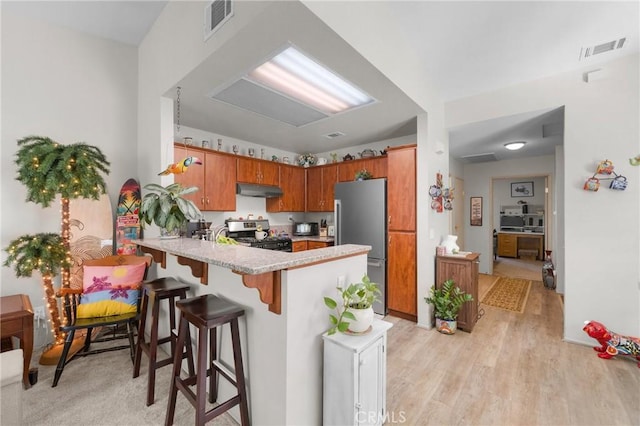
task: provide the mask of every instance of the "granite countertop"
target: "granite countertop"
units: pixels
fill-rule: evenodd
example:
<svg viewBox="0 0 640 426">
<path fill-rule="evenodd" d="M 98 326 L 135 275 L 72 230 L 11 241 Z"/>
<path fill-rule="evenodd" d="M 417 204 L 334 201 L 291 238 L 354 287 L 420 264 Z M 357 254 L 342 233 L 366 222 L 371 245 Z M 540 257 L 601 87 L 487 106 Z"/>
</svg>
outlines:
<svg viewBox="0 0 640 426">
<path fill-rule="evenodd" d="M 365 254 L 372 250 L 370 246 L 350 244 L 297 252 L 285 252 L 235 245 L 218 244 L 208 241 L 186 238 L 170 239 L 149 238 L 140 240 L 134 240 L 135 244 L 175 255 L 231 269 L 242 273 L 251 275 L 297 267 L 351 255 Z"/>
</svg>

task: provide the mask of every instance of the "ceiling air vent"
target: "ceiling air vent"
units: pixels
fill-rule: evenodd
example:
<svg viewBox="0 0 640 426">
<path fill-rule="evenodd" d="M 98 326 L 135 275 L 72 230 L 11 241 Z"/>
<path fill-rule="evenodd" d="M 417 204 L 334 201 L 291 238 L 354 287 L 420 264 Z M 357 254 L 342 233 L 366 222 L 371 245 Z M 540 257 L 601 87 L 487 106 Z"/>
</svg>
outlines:
<svg viewBox="0 0 640 426">
<path fill-rule="evenodd" d="M 346 135 L 345 134 L 345 133 L 338 131 L 323 135 L 325 138 L 332 139 Z"/>
<path fill-rule="evenodd" d="M 233 14 L 232 0 L 214 0 L 205 7 L 204 16 L 204 41 L 208 40 L 224 23 L 230 19 Z"/>
<path fill-rule="evenodd" d="M 494 153 L 490 152 L 492 153 L 487 153 L 477 154 L 462 156 L 461 159 L 465 161 L 467 163 L 480 163 L 484 162 L 497 161 L 497 158 Z"/>
<path fill-rule="evenodd" d="M 621 38 L 614 40 L 610 41 L 593 46 L 585 47 L 581 48 L 580 56 L 580 60 L 596 55 L 615 50 L 623 47 L 627 38 Z"/>
</svg>

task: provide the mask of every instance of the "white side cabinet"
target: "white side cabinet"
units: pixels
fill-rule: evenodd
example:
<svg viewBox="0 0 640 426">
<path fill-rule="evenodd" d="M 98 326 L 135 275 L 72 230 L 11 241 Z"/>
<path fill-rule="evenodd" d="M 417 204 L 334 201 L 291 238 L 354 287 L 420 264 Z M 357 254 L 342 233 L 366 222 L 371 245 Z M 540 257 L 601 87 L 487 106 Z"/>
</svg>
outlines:
<svg viewBox="0 0 640 426">
<path fill-rule="evenodd" d="M 330 336 L 324 335 L 323 410 L 323 424 L 329 426 L 364 425 L 383 425 L 386 412 L 386 349 L 387 331 L 393 324 L 380 320 L 375 320 L 370 333 L 362 335 L 351 335 L 339 333 Z"/>
</svg>

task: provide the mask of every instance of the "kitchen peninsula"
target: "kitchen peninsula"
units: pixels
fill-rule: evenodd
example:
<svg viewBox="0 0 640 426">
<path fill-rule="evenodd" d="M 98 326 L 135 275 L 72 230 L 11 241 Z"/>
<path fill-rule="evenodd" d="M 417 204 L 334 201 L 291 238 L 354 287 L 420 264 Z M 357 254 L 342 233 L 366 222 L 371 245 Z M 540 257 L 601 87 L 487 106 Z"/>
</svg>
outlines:
<svg viewBox="0 0 640 426">
<path fill-rule="evenodd" d="M 239 322 L 251 418 L 252 424 L 322 424 L 322 335 L 330 326 L 327 309 L 322 301 L 324 296 L 335 297 L 338 280 L 343 277 L 346 284 L 359 281 L 366 272 L 369 246 L 343 245 L 291 253 L 234 245 L 223 245 L 201 240 L 149 238 L 135 241 L 142 251 L 152 254 L 158 264 L 185 282 L 193 282 L 189 297 L 212 293 L 245 306 L 245 317 Z M 220 349 L 223 363 L 233 366 L 228 329 L 221 333 Z M 232 395 L 232 389 L 221 381 L 220 396 L 221 401 Z M 238 420 L 239 414 L 236 407 L 229 412 Z M 192 274 L 199 279 L 199 284 L 192 279 Z"/>
</svg>

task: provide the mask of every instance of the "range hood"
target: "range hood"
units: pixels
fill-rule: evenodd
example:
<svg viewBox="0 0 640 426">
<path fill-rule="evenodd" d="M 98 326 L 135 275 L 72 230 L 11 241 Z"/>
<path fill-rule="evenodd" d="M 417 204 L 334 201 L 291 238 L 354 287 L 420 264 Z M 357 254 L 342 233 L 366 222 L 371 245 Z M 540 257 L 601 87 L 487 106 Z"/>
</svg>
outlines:
<svg viewBox="0 0 640 426">
<path fill-rule="evenodd" d="M 272 198 L 279 197 L 283 195 L 282 189 L 276 186 L 256 184 L 238 183 L 236 185 L 236 194 L 245 196 L 267 198 Z"/>
</svg>

